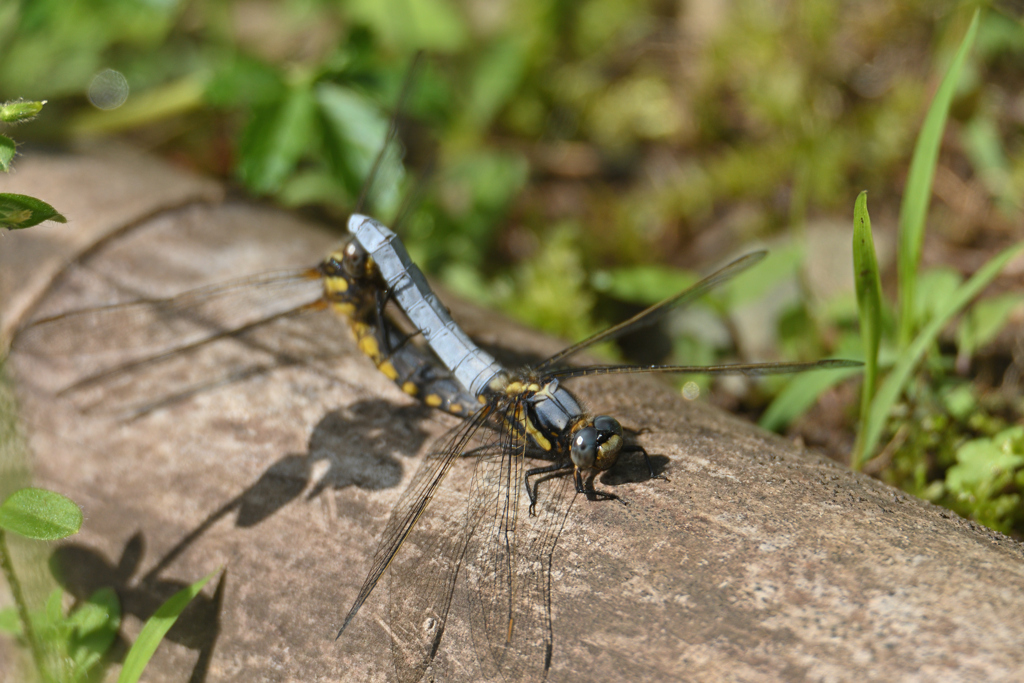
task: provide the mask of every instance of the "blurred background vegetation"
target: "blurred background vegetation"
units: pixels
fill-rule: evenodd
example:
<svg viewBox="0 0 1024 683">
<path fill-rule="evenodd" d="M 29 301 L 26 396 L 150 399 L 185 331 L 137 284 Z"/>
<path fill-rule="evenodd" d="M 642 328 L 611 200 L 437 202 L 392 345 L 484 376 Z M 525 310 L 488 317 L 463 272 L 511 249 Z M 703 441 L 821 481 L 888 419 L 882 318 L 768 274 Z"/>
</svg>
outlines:
<svg viewBox="0 0 1024 683">
<path fill-rule="evenodd" d="M 41 118 L 17 134 L 26 147 L 120 139 L 342 228 L 381 144 L 413 54 L 427 51 L 399 121 L 403 151 L 387 157 L 365 210 L 391 222 L 411 195 L 413 207 L 398 229 L 415 260 L 449 289 L 573 340 L 675 292 L 717 263 L 756 246 L 772 249 L 768 261 L 638 344 L 628 339 L 613 352 L 641 362 L 810 359 L 861 354 L 850 255 L 854 198 L 868 189 L 886 299 L 894 302 L 896 220 L 913 145 L 930 100 L 977 6 L 986 10 L 950 115 L 936 172 L 916 303 L 923 321 L 992 254 L 1021 238 L 1024 182 L 1024 30 L 1019 3 L 938 0 L 311 0 L 6 0 L 0 4 L 0 99 L 48 99 Z M 1024 533 L 1024 432 L 1019 372 L 1024 365 L 1022 264 L 1014 263 L 971 310 L 946 329 L 889 420 L 881 450 L 866 468 L 878 477 L 1006 532 Z M 786 380 L 695 382 L 712 400 L 847 461 L 854 439 L 858 378 L 806 380 L 768 407 Z M 899 353 L 896 343 L 882 344 L 883 366 Z"/>
</svg>

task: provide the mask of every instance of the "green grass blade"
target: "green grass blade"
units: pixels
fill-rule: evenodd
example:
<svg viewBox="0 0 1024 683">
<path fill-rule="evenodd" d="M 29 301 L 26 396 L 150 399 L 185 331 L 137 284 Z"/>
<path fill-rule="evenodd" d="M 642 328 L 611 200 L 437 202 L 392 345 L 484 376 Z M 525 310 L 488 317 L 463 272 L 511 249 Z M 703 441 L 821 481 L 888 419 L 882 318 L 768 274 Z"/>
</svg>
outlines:
<svg viewBox="0 0 1024 683">
<path fill-rule="evenodd" d="M 829 372 L 809 372 L 798 375 L 791 380 L 773 400 L 759 420 L 760 426 L 771 431 L 779 431 L 812 407 L 822 393 L 850 377 L 860 373 L 862 368 L 856 367 L 833 370 Z"/>
<path fill-rule="evenodd" d="M 954 293 L 945 309 L 939 314 L 921 331 L 902 355 L 874 397 L 862 435 L 863 449 L 858 460 L 853 463 L 855 469 L 860 469 L 876 448 L 884 425 L 892 407 L 898 399 L 912 372 L 927 350 L 935 341 L 942 328 L 994 279 L 1010 260 L 1024 250 L 1024 244 L 1018 244 L 1006 249 L 991 259 Z"/>
<path fill-rule="evenodd" d="M 860 427 L 858 437 L 866 434 L 866 425 L 872 399 L 874 395 L 878 369 L 878 356 L 881 334 L 881 318 L 882 304 L 880 278 L 867 205 L 867 193 L 862 191 L 855 202 L 853 234 L 853 256 L 856 292 L 861 335 L 865 358 L 864 377 L 861 390 Z M 862 440 L 858 438 L 854 449 L 853 462 L 862 462 Z"/>
<path fill-rule="evenodd" d="M 900 309 L 899 340 L 901 348 L 907 348 L 914 333 L 917 322 L 914 318 L 915 287 L 924 233 L 925 222 L 940 145 L 950 106 L 968 54 L 973 45 L 979 23 L 980 10 L 976 10 L 969 27 L 954 58 L 935 95 L 917 140 L 909 171 L 899 218 L 898 270 L 900 293 Z"/>
<path fill-rule="evenodd" d="M 144 626 L 137 639 L 125 658 L 121 672 L 118 678 L 118 683 L 134 683 L 138 681 L 159 644 L 185 608 L 211 579 L 221 570 L 219 568 L 202 579 L 176 593 L 157 609 Z"/>
</svg>

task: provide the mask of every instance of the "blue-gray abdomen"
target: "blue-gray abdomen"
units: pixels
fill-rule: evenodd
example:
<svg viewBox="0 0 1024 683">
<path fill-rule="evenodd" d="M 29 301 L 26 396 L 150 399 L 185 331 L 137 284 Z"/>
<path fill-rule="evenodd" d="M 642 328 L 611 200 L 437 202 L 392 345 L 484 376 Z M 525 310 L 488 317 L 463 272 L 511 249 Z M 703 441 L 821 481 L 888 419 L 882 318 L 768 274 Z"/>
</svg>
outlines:
<svg viewBox="0 0 1024 683">
<path fill-rule="evenodd" d="M 444 365 L 451 370 L 456 379 L 473 395 L 480 396 L 487 390 L 492 379 L 502 371 L 501 366 L 488 354 L 475 345 L 451 318 L 447 310 L 432 292 L 420 269 L 412 262 L 402 243 L 392 231 L 378 221 L 364 215 L 354 214 L 349 218 L 348 229 L 374 260 L 398 305 L 406 314 Z"/>
</svg>

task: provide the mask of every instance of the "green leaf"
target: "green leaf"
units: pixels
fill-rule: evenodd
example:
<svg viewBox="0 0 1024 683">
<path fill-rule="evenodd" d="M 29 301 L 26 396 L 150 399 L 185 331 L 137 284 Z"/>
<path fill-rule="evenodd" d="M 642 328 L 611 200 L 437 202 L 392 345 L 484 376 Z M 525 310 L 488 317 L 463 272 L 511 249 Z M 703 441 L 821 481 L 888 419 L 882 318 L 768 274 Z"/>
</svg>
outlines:
<svg viewBox="0 0 1024 683">
<path fill-rule="evenodd" d="M 972 488 L 980 486 L 1003 474 L 1024 466 L 1024 455 L 1014 450 L 1013 445 L 1024 437 L 1024 427 L 1017 426 L 1000 433 L 990 439 L 975 439 L 962 444 L 957 451 L 957 464 L 949 469 L 946 479 L 946 485 L 951 491 L 958 492 L 968 491 Z"/>
<path fill-rule="evenodd" d="M 475 130 L 482 130 L 489 126 L 494 117 L 510 100 L 519 87 L 525 73 L 529 54 L 529 46 L 522 36 L 514 35 L 492 42 L 479 57 L 474 70 L 470 98 L 463 111 Z"/>
<path fill-rule="evenodd" d="M 80 636 L 85 636 L 101 630 L 108 630 L 112 627 L 115 633 L 120 626 L 120 604 L 116 592 L 110 588 L 102 588 L 96 591 L 69 616 L 68 620 Z"/>
<path fill-rule="evenodd" d="M 215 71 L 206 86 L 203 97 L 207 104 L 214 107 L 227 108 L 242 106 L 258 106 L 271 104 L 286 95 L 286 85 L 282 82 L 279 72 L 272 66 L 250 56 L 238 54 L 214 64 Z"/>
<path fill-rule="evenodd" d="M 980 115 L 975 117 L 963 127 L 963 135 L 964 147 L 976 172 L 988 190 L 995 196 L 1003 200 L 1014 202 L 1018 199 L 1011 176 L 1010 165 L 1006 157 L 998 123 L 989 116 Z"/>
<path fill-rule="evenodd" d="M 942 311 L 951 297 L 964 280 L 961 274 L 955 268 L 944 266 L 938 266 L 924 271 L 918 275 L 918 288 L 914 308 L 915 319 L 924 324 Z"/>
<path fill-rule="evenodd" d="M 91 669 L 97 665 L 116 640 L 121 621 L 121 608 L 116 594 L 111 588 L 102 588 L 93 593 L 88 600 L 72 613 L 66 621 L 75 628 L 69 639 L 69 654 L 74 668 L 72 674 L 72 680 L 83 680 Z"/>
<path fill-rule="evenodd" d="M 49 594 L 44 609 L 43 624 L 47 623 L 56 629 L 66 629 L 67 625 L 63 612 L 63 591 L 59 588 L 54 588 Z"/>
<path fill-rule="evenodd" d="M 357 193 L 370 171 L 387 137 L 388 120 L 374 104 L 353 90 L 330 83 L 319 83 L 316 88 L 315 96 L 323 123 L 326 153 L 334 175 L 353 195 Z M 369 203 L 361 210 L 388 215 L 399 205 L 401 193 L 400 188 L 405 172 L 396 146 L 387 151 L 370 190 Z"/>
<path fill-rule="evenodd" d="M 950 106 L 966 60 L 974 41 L 979 24 L 980 10 L 975 10 L 971 23 L 951 64 L 934 97 L 917 140 L 909 171 L 899 218 L 898 270 L 900 291 L 900 324 L 899 339 L 901 347 L 907 347 L 919 322 L 915 319 L 916 282 L 925 227 L 925 222 L 939 150 Z"/>
<path fill-rule="evenodd" d="M 957 450 L 957 463 L 948 470 L 943 484 L 952 497 L 948 502 L 957 510 L 992 528 L 1007 531 L 1014 527 L 1015 521 L 1020 515 L 1020 495 L 1014 492 L 1024 480 L 1024 429 L 1019 425 L 1003 431 L 990 438 L 974 439 L 963 444 Z"/>
<path fill-rule="evenodd" d="M 144 626 L 137 639 L 125 658 L 121 672 L 117 683 L 133 683 L 139 680 L 146 666 L 163 638 L 183 611 L 214 575 L 222 570 L 218 569 L 198 581 L 176 593 L 157 609 Z"/>
<path fill-rule="evenodd" d="M 269 194 L 277 191 L 296 167 L 300 159 L 310 146 L 316 124 L 315 103 L 309 84 L 301 84 L 292 88 L 279 104 L 261 109 L 253 117 L 243 136 L 240 146 L 239 176 L 250 189 L 259 194 Z"/>
<path fill-rule="evenodd" d="M 945 408 L 953 417 L 959 420 L 965 420 L 969 419 L 970 415 L 979 409 L 977 397 L 975 395 L 974 384 L 964 384 L 956 385 L 942 394 L 942 401 Z"/>
<path fill-rule="evenodd" d="M 853 256 L 856 293 L 861 336 L 865 357 L 864 379 L 861 391 L 860 419 L 861 423 L 859 433 L 863 433 L 877 379 L 879 346 L 881 337 L 881 326 L 882 304 L 880 278 L 867 204 L 867 192 L 861 192 L 855 202 L 853 234 Z M 856 446 L 853 459 L 858 459 Z"/>
<path fill-rule="evenodd" d="M 929 322 L 903 354 L 873 399 L 868 419 L 863 428 L 863 449 L 853 464 L 855 469 L 860 469 L 876 448 L 890 411 L 902 392 L 912 372 L 928 349 L 935 341 L 941 329 L 993 280 L 1009 261 L 1024 250 L 1024 243 L 1007 248 L 991 259 L 950 297 L 944 310 Z"/>
<path fill-rule="evenodd" d="M 58 493 L 38 488 L 25 488 L 14 492 L 0 506 L 0 527 L 33 539 L 42 540 L 56 540 L 78 533 L 83 519 L 81 509 L 71 500 Z"/>
<path fill-rule="evenodd" d="M 16 144 L 12 139 L 4 135 L 0 135 L 0 169 L 4 172 L 8 172 L 10 168 L 10 164 L 14 157 L 16 152 Z"/>
<path fill-rule="evenodd" d="M 0 193 L 0 229 L 6 228 L 11 230 L 29 228 L 47 220 L 51 220 L 60 223 L 66 223 L 66 218 L 60 214 L 50 205 L 36 198 L 20 194 Z"/>
<path fill-rule="evenodd" d="M 567 338 L 578 339 L 589 335 L 588 315 L 592 306 L 592 297 L 585 288 L 586 276 L 581 262 L 578 241 L 579 230 L 575 223 L 568 222 L 553 226 L 545 236 L 537 253 L 518 267 L 515 275 L 516 293 L 503 307 L 505 311 L 530 325 Z"/>
<path fill-rule="evenodd" d="M 804 250 L 801 245 L 794 243 L 777 248 L 773 248 L 757 266 L 741 273 L 723 287 L 723 292 L 728 301 L 727 309 L 731 310 L 744 305 L 761 301 L 776 287 L 787 280 L 796 281 L 800 272 L 804 259 Z"/>
<path fill-rule="evenodd" d="M 45 101 L 15 101 L 3 103 L 0 107 L 0 122 L 7 123 L 16 123 L 28 121 L 37 116 L 46 102 Z"/>
</svg>

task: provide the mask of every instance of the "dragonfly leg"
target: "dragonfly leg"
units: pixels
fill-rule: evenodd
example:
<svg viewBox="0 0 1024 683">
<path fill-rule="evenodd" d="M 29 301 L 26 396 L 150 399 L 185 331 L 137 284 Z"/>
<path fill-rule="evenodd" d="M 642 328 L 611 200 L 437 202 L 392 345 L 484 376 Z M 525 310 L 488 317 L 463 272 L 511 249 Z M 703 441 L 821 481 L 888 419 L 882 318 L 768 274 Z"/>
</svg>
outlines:
<svg viewBox="0 0 1024 683">
<path fill-rule="evenodd" d="M 383 331 L 381 342 L 382 342 L 381 356 L 385 359 L 390 359 L 393 355 L 410 341 L 413 335 L 401 335 L 400 341 L 396 344 L 392 344 L 392 336 L 390 331 L 395 329 L 385 318 L 385 310 L 388 303 L 391 299 L 391 292 L 377 292 L 375 309 L 376 329 Z"/>
<path fill-rule="evenodd" d="M 540 484 L 537 481 L 531 489 L 529 478 L 532 476 L 563 471 L 573 467 L 571 461 L 566 463 L 556 463 L 552 465 L 529 470 L 525 473 L 524 480 L 530 501 L 529 514 L 535 516 L 535 508 L 537 500 L 537 486 Z"/>
<path fill-rule="evenodd" d="M 592 472 L 591 478 L 591 488 L 586 488 L 581 468 L 574 468 L 574 475 L 575 489 L 577 493 L 585 494 L 589 500 L 616 500 L 624 504 L 627 504 L 618 495 L 604 491 L 600 491 L 593 488 L 593 478 L 596 474 L 596 471 Z"/>
<path fill-rule="evenodd" d="M 623 453 L 633 453 L 638 452 L 642 454 L 647 465 L 651 479 L 660 479 L 666 481 L 671 481 L 664 475 L 655 473 L 652 462 L 645 448 L 637 444 L 638 445 L 624 445 L 620 452 Z"/>
</svg>

